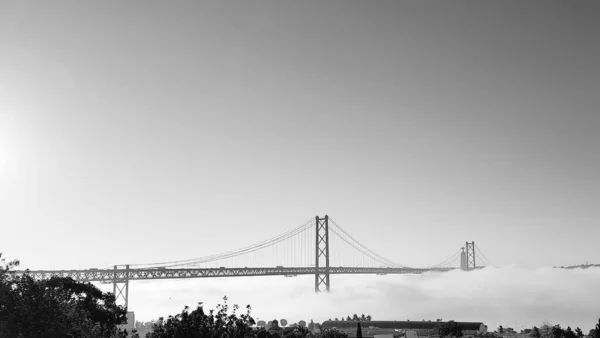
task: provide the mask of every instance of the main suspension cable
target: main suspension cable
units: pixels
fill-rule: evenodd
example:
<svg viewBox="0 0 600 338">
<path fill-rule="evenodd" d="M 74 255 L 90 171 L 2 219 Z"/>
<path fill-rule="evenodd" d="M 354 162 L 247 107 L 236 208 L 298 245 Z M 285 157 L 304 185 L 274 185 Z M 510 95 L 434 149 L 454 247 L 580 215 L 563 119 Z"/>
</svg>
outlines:
<svg viewBox="0 0 600 338">
<path fill-rule="evenodd" d="M 139 264 L 130 264 L 130 266 L 143 267 L 153 267 L 155 266 L 168 267 L 184 265 L 190 265 L 209 262 L 227 258 L 237 255 L 255 251 L 280 242 L 306 230 L 311 226 L 314 221 L 314 218 L 312 218 L 293 229 L 264 241 L 241 249 L 233 250 L 228 252 L 186 260 L 162 262 Z"/>
<path fill-rule="evenodd" d="M 373 255 L 377 257 L 378 257 L 380 262 L 385 262 L 390 265 L 396 267 L 405 267 L 402 265 L 394 262 L 376 253 L 361 243 L 344 230 L 340 225 L 336 223 L 333 219 L 329 218 L 332 224 L 354 242 L 364 249 L 369 252 Z"/>
</svg>

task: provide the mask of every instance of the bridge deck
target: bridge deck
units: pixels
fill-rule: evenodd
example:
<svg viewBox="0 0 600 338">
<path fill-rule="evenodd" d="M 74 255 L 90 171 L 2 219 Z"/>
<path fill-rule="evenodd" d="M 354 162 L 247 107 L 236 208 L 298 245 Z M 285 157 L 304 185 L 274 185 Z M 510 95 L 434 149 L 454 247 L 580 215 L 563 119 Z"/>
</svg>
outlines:
<svg viewBox="0 0 600 338">
<path fill-rule="evenodd" d="M 72 270 L 35 270 L 13 271 L 12 274 L 17 275 L 27 274 L 36 279 L 45 279 L 53 276 L 68 277 L 81 281 L 90 281 L 110 282 L 132 280 L 172 279 L 191 278 L 231 277 L 246 276 L 279 276 L 302 275 L 313 275 L 318 271 L 313 267 L 270 267 L 268 268 L 156 268 L 134 269 L 102 269 Z M 456 269 L 457 268 L 441 268 L 429 269 L 407 268 L 378 268 L 356 267 L 329 267 L 329 274 L 421 274 L 427 272 L 444 272 Z M 325 267 L 319 267 L 319 273 L 326 273 Z"/>
</svg>

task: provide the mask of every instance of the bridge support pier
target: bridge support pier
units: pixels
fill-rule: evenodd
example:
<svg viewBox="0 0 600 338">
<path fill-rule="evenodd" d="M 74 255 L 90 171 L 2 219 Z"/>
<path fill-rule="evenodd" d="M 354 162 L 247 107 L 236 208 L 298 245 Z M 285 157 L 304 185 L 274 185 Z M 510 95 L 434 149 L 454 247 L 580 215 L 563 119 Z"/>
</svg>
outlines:
<svg viewBox="0 0 600 338">
<path fill-rule="evenodd" d="M 322 284 L 325 288 L 326 293 L 330 291 L 330 282 L 329 259 L 329 240 L 328 227 L 329 219 L 327 215 L 323 218 L 315 217 L 316 227 L 316 233 L 315 278 L 315 292 L 321 292 L 321 286 Z"/>
<path fill-rule="evenodd" d="M 113 285 L 113 294 L 115 297 L 115 302 L 118 303 L 119 299 L 123 299 L 125 308 L 128 308 L 129 281 L 129 265 L 126 265 L 125 273 L 123 277 L 119 272 L 116 265 L 114 266 Z"/>
</svg>

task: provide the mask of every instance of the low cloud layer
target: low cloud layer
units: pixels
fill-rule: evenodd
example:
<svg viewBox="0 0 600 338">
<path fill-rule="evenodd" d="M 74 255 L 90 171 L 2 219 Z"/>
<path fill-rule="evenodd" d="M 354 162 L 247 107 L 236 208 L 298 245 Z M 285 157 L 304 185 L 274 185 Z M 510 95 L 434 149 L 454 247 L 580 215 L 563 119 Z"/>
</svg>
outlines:
<svg viewBox="0 0 600 338">
<path fill-rule="evenodd" d="M 231 304 L 252 305 L 254 318 L 265 319 L 284 318 L 289 321 L 308 320 L 322 321 L 331 318 L 363 313 L 372 315 L 375 320 L 434 320 L 438 318 L 466 321 L 482 321 L 492 330 L 501 325 L 519 330 L 547 321 L 552 324 L 559 323 L 564 326 L 580 327 L 586 332 L 591 329 L 600 316 L 600 269 L 570 270 L 543 268 L 532 270 L 512 266 L 500 268 L 491 268 L 470 272 L 455 271 L 447 273 L 435 273 L 420 275 L 331 275 L 332 292 L 328 294 L 314 294 L 314 276 L 284 277 L 252 277 L 151 281 L 135 281 L 130 283 L 130 309 L 136 313 L 136 319 L 145 321 L 180 312 L 185 305 L 195 308 L 196 302 L 204 302 L 206 308 L 214 308 L 226 294 Z M 103 290 L 111 290 L 111 285 L 102 285 Z"/>
</svg>

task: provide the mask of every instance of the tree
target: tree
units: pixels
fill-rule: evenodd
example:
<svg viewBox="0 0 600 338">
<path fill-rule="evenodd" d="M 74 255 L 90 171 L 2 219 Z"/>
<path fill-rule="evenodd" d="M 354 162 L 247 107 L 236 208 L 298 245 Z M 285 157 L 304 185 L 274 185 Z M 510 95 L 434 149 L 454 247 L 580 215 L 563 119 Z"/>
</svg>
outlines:
<svg viewBox="0 0 600 338">
<path fill-rule="evenodd" d="M 136 321 L 135 327 L 136 327 L 137 332 L 140 337 L 145 337 L 147 333 L 153 332 L 152 331 L 152 329 L 154 325 L 155 321 L 146 322 Z"/>
<path fill-rule="evenodd" d="M 576 335 L 574 331 L 573 332 L 569 325 L 566 330 L 564 332 L 564 337 L 567 338 L 576 338 Z"/>
<path fill-rule="evenodd" d="M 371 315 L 367 315 L 366 317 L 366 321 L 371 321 L 372 319 Z"/>
<path fill-rule="evenodd" d="M 2 266 L 0 270 L 0 321 L 4 322 L 0 336 L 17 337 L 99 337 L 108 338 L 125 336 L 125 332 L 118 329 L 118 325 L 126 323 L 126 309 L 116 305 L 113 294 L 104 293 L 91 284 L 76 282 L 72 278 L 54 277 L 43 280 L 35 280 L 27 274 L 15 276 L 8 271 L 19 264 L 15 261 L 7 263 L 2 259 Z"/>
<path fill-rule="evenodd" d="M 436 334 L 443 338 L 447 336 L 452 337 L 463 337 L 463 328 L 456 323 L 456 322 L 452 320 L 446 323 L 442 322 L 437 322 L 432 330 L 434 334 Z"/>
<path fill-rule="evenodd" d="M 233 305 L 231 314 L 229 314 L 229 307 L 227 303 L 227 297 L 223 297 L 224 303 L 217 305 L 217 311 L 211 310 L 206 314 L 201 303 L 199 303 L 195 311 L 189 312 L 189 307 L 186 306 L 181 313 L 174 316 L 169 316 L 166 321 L 162 316 L 153 326 L 153 331 L 145 337 L 150 338 L 194 337 L 242 338 L 253 337 L 252 327 L 255 323 L 254 319 L 250 316 L 251 309 L 250 305 L 246 306 L 246 314 L 236 315 L 239 305 Z"/>
<path fill-rule="evenodd" d="M 357 326 L 356 338 L 362 338 L 362 330 L 360 322 L 359 323 L 358 321 Z"/>
<path fill-rule="evenodd" d="M 575 331 L 576 336 L 580 338 L 584 336 L 583 332 L 582 331 L 578 326 Z"/>
<path fill-rule="evenodd" d="M 2 258 L 2 253 L 0 253 L 0 278 L 4 278 L 3 279 L 8 277 L 8 272 L 13 269 L 19 265 L 19 261 L 17 260 L 9 261 L 7 262 L 5 258 Z"/>
<path fill-rule="evenodd" d="M 504 330 L 502 325 L 500 325 L 497 330 L 498 333 L 504 333 Z"/>
<path fill-rule="evenodd" d="M 590 330 L 588 336 L 592 338 L 600 338 L 600 317 L 598 321 L 598 322 L 594 328 Z"/>
<path fill-rule="evenodd" d="M 10 337 L 9 324 L 7 323 L 5 318 L 10 311 L 8 306 L 12 290 L 10 284 L 10 276 L 8 272 L 19 265 L 19 261 L 6 261 L 5 258 L 2 258 L 2 253 L 0 253 L 0 337 Z"/>
<path fill-rule="evenodd" d="M 555 338 L 562 338 L 564 335 L 565 331 L 561 328 L 560 324 L 558 324 L 552 327 L 552 336 Z"/>
<path fill-rule="evenodd" d="M 540 329 L 535 326 L 531 329 L 530 337 L 539 338 L 542 336 L 540 330 Z"/>
<path fill-rule="evenodd" d="M 369 321 L 371 320 L 371 316 L 370 315 L 366 316 L 363 313 L 360 317 L 356 314 L 351 315 L 353 316 L 341 317 L 342 322 L 343 321 Z"/>
<path fill-rule="evenodd" d="M 553 325 L 551 325 L 548 321 L 544 321 L 540 328 L 540 332 L 542 337 L 547 338 L 554 336 L 552 334 Z"/>
</svg>

